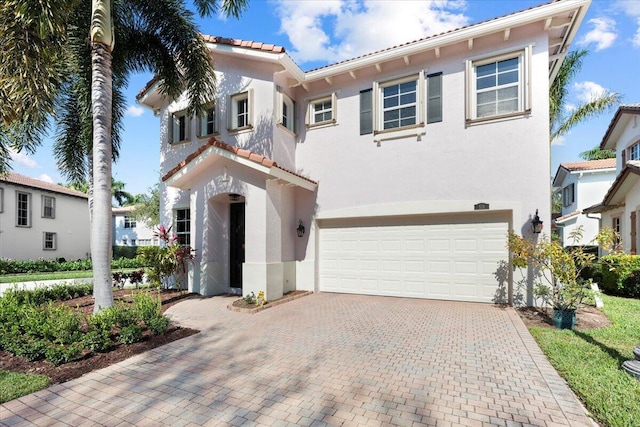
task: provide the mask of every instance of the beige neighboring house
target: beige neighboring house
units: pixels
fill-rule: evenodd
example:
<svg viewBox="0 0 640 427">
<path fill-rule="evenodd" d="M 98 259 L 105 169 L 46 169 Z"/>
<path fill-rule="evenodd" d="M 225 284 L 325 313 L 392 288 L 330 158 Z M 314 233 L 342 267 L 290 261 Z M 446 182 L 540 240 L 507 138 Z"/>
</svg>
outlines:
<svg viewBox="0 0 640 427">
<path fill-rule="evenodd" d="M 113 246 L 142 246 L 159 245 L 159 240 L 154 234 L 153 228 L 146 225 L 144 222 L 136 220 L 133 214 L 135 210 L 135 206 L 126 206 L 124 207 L 112 208 L 113 229 Z"/>
<path fill-rule="evenodd" d="M 562 204 L 561 216 L 554 219 L 564 246 L 589 245 L 594 245 L 593 241 L 598 233 L 600 214 L 586 214 L 581 211 L 601 201 L 615 179 L 616 175 L 616 158 L 608 159 L 563 163 L 558 168 L 553 183 L 554 190 L 561 194 Z M 583 228 L 583 238 L 575 243 L 570 237 L 571 233 L 579 227 Z"/>
<path fill-rule="evenodd" d="M 161 95 L 161 83 L 154 79 L 138 94 L 138 102 L 156 112 L 160 126 L 161 223 L 171 224 L 180 241 L 196 249 L 188 280 L 188 290 L 205 295 L 264 291 L 268 300 L 280 298 L 285 291 L 298 290 L 481 302 L 513 302 L 512 274 L 506 247 L 508 229 L 529 237 L 536 213 L 548 227 L 551 223 L 550 206 L 549 89 L 588 9 L 590 0 L 569 0 L 550 3 L 311 70 L 302 71 L 281 46 L 253 41 L 202 36 L 216 64 L 217 94 L 198 118 L 188 112 L 186 95 L 171 99 Z"/>
<path fill-rule="evenodd" d="M 621 105 L 612 119 L 600 145 L 600 149 L 611 149 L 616 151 L 617 158 L 616 167 L 616 178 L 601 202 L 584 210 L 585 213 L 601 213 L 601 227 L 609 226 L 620 233 L 622 247 L 625 252 L 637 254 L 640 241 L 638 234 L 638 227 L 640 204 L 640 103 Z"/>
<path fill-rule="evenodd" d="M 90 252 L 90 235 L 88 197 L 85 193 L 15 173 L 10 173 L 0 179 L 0 258 L 21 260 L 30 259 L 51 259 L 62 258 L 69 260 L 89 258 Z"/>
</svg>

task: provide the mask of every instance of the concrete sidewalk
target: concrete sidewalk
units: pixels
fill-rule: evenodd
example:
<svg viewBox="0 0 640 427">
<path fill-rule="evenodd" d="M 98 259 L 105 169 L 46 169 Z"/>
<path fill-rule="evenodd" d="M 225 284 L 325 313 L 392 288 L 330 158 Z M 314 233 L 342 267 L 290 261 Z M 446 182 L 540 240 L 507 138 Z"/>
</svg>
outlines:
<svg viewBox="0 0 640 427">
<path fill-rule="evenodd" d="M 580 403 L 551 366 L 513 309 L 479 304 L 333 294 L 315 294 L 254 314 L 230 312 L 225 306 L 234 299 L 221 297 L 187 300 L 171 308 L 168 313 L 180 324 L 201 329 L 201 333 L 156 349 L 123 362 L 5 404 L 0 407 L 0 425 L 143 426 L 363 425 L 434 426 L 592 426 Z"/>
</svg>

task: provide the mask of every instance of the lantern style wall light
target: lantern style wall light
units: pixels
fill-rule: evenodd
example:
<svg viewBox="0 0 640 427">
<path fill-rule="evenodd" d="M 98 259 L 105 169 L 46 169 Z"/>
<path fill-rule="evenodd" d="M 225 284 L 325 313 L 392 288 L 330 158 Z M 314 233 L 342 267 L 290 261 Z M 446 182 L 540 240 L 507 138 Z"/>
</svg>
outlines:
<svg viewBox="0 0 640 427">
<path fill-rule="evenodd" d="M 298 226 L 296 230 L 298 238 L 299 237 L 303 237 L 305 232 L 305 228 L 302 220 L 300 218 Z"/>
<path fill-rule="evenodd" d="M 539 217 L 538 213 L 538 209 L 536 209 L 536 212 L 534 217 L 531 222 L 532 227 L 532 231 L 534 234 L 538 234 L 542 232 L 543 226 L 543 222 Z"/>
</svg>

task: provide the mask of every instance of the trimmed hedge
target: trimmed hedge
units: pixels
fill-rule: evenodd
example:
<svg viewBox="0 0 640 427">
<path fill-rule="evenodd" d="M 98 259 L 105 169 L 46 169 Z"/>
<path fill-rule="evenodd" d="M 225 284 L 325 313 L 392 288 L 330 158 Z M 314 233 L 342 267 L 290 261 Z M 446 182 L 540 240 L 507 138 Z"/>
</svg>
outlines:
<svg viewBox="0 0 640 427">
<path fill-rule="evenodd" d="M 116 259 L 122 258 L 133 259 L 138 255 L 138 246 L 115 246 L 115 244 L 112 248 L 113 252 L 113 258 Z"/>
<path fill-rule="evenodd" d="M 90 259 L 79 260 L 75 261 L 53 260 L 37 259 L 39 260 L 13 260 L 4 258 L 0 258 L 0 274 L 44 273 L 62 271 L 87 271 L 92 269 L 92 263 Z M 112 261 L 112 269 L 137 268 L 141 268 L 145 266 L 142 260 L 138 258 L 128 259 L 130 258 L 119 258 Z"/>
<path fill-rule="evenodd" d="M 607 294 L 616 296 L 636 298 L 640 298 L 640 256 L 636 255 L 620 254 L 614 255 L 606 255 L 601 258 L 602 290 Z"/>
</svg>

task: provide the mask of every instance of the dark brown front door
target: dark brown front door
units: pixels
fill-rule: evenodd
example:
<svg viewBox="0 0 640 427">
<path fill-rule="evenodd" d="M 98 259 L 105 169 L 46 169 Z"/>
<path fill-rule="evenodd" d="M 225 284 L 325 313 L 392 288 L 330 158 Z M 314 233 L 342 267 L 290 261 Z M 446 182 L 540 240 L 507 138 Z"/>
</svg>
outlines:
<svg viewBox="0 0 640 427">
<path fill-rule="evenodd" d="M 636 217 L 637 219 L 636 211 L 632 211 L 630 217 L 631 231 L 630 235 L 631 239 L 631 253 L 636 255 L 637 251 L 637 222 Z"/>
<path fill-rule="evenodd" d="M 244 248 L 245 242 L 245 203 L 231 203 L 230 206 L 230 286 L 234 288 L 242 288 L 242 266 L 245 260 L 245 252 Z"/>
</svg>

